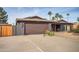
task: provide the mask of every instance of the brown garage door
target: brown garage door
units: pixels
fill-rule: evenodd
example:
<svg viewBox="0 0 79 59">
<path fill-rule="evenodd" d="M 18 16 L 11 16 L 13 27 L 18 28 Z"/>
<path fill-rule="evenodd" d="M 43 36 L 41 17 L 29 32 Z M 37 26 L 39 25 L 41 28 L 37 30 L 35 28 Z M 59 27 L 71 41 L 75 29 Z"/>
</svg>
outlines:
<svg viewBox="0 0 79 59">
<path fill-rule="evenodd" d="M 26 34 L 35 34 L 44 33 L 44 31 L 48 29 L 48 24 L 26 24 Z"/>
</svg>

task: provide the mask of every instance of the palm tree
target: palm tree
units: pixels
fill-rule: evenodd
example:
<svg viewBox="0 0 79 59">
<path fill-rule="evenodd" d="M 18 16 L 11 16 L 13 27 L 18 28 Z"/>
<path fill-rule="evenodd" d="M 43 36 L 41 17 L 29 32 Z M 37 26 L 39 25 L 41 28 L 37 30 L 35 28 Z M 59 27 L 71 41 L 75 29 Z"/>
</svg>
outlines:
<svg viewBox="0 0 79 59">
<path fill-rule="evenodd" d="M 55 17 L 58 21 L 59 17 L 59 13 L 56 13 L 55 16 Z"/>
<path fill-rule="evenodd" d="M 79 22 L 79 17 L 77 17 L 77 21 Z"/>
<path fill-rule="evenodd" d="M 55 20 L 55 17 L 52 17 L 52 20 Z"/>
<path fill-rule="evenodd" d="M 51 20 L 52 12 L 50 10 L 48 13 L 49 16 L 49 20 Z"/>
<path fill-rule="evenodd" d="M 67 19 L 70 20 L 68 19 L 70 15 L 69 13 L 65 14 L 67 15 Z"/>
<path fill-rule="evenodd" d="M 60 20 L 64 17 L 61 15 L 59 15 Z"/>
<path fill-rule="evenodd" d="M 67 13 L 66 15 L 69 16 L 71 14 Z"/>
</svg>

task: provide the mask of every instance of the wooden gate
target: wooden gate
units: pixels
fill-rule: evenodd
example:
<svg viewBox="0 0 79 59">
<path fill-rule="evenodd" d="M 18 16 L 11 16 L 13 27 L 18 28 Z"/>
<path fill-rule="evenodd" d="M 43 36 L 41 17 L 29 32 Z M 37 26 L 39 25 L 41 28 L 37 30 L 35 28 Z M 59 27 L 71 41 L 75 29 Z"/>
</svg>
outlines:
<svg viewBox="0 0 79 59">
<path fill-rule="evenodd" d="M 0 37 L 2 37 L 5 36 L 3 37 L 8 36 L 12 36 L 12 25 L 8 24 L 0 24 Z"/>
</svg>

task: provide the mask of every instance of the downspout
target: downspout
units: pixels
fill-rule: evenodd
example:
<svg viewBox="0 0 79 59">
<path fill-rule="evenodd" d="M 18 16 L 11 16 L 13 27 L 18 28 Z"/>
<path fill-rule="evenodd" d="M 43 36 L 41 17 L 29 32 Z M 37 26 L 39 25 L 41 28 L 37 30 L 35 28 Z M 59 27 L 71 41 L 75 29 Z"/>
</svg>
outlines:
<svg viewBox="0 0 79 59">
<path fill-rule="evenodd" d="M 24 35 L 26 35 L 26 23 L 24 21 Z"/>
</svg>

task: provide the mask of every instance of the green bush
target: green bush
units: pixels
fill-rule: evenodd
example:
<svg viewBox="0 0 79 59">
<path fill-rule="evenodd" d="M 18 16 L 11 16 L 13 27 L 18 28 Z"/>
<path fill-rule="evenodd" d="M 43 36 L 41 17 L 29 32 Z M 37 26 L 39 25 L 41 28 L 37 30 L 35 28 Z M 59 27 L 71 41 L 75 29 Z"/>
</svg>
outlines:
<svg viewBox="0 0 79 59">
<path fill-rule="evenodd" d="M 44 37 L 46 35 L 50 36 L 54 36 L 54 32 L 46 30 L 44 34 Z"/>
<path fill-rule="evenodd" d="M 72 31 L 75 33 L 79 33 L 79 29 L 76 29 Z"/>
</svg>

